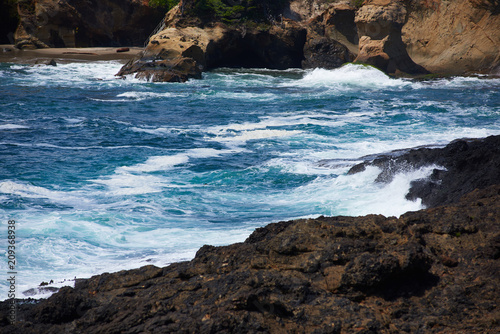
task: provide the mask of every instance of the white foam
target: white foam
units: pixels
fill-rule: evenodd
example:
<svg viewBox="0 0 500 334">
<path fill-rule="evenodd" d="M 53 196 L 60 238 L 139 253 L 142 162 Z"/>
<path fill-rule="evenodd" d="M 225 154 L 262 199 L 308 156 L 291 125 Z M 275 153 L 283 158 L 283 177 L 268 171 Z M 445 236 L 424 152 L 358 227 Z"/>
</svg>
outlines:
<svg viewBox="0 0 500 334">
<path fill-rule="evenodd" d="M 167 171 L 180 165 L 188 163 L 191 158 L 202 158 L 219 157 L 225 154 L 231 154 L 245 151 L 240 148 L 220 150 L 209 148 L 198 148 L 188 150 L 184 152 L 173 155 L 159 156 L 154 156 L 150 157 L 143 163 L 136 164 L 131 166 L 123 166 L 116 169 L 114 174 L 89 181 L 98 184 L 104 185 L 108 188 L 106 193 L 116 196 L 122 196 L 144 194 L 160 192 L 167 188 L 179 188 L 184 186 L 177 184 L 172 184 L 168 178 L 164 176 L 150 175 L 144 173 Z"/>
<path fill-rule="evenodd" d="M 80 191 L 72 191 L 72 192 L 52 190 L 46 188 L 25 183 L 10 181 L 0 182 L 0 193 L 20 196 L 24 198 L 34 198 L 47 199 L 54 203 L 56 203 L 73 206 L 83 209 L 87 208 L 94 202 L 90 199 L 82 195 Z"/>
<path fill-rule="evenodd" d="M 165 127 L 151 128 L 144 128 L 136 127 L 132 127 L 129 129 L 135 132 L 140 132 L 147 133 L 155 135 L 161 135 L 168 134 L 175 130 L 175 129 Z"/>
<path fill-rule="evenodd" d="M 123 65 L 115 61 L 98 61 L 96 62 L 70 63 L 66 64 L 58 64 L 58 66 L 19 66 L 14 68 L 18 69 L 22 69 L 24 73 L 17 73 L 18 76 L 17 80 L 22 84 L 28 86 L 45 86 L 49 87 L 58 86 L 64 87 L 73 86 L 85 87 L 87 85 L 97 86 L 102 85 L 129 85 L 134 83 L 124 80 L 118 80 L 115 75 Z"/>
<path fill-rule="evenodd" d="M 197 149 L 192 149 L 185 152 L 174 155 L 164 156 L 155 156 L 148 158 L 146 162 L 130 166 L 124 166 L 117 169 L 118 172 L 152 172 L 171 169 L 173 167 L 178 165 L 187 163 L 190 158 L 199 158 L 218 157 L 223 154 L 229 154 L 238 152 L 233 150 L 219 150 L 208 148 L 195 148 Z"/>
<path fill-rule="evenodd" d="M 117 95 L 117 97 L 121 97 L 138 101 L 147 100 L 145 99 L 162 98 L 181 97 L 188 96 L 185 94 L 181 94 L 169 92 L 158 93 L 154 92 L 129 91 L 129 92 L 122 93 Z"/>
<path fill-rule="evenodd" d="M 376 89 L 394 87 L 400 87 L 411 86 L 412 82 L 401 79 L 393 79 L 374 67 L 362 65 L 348 64 L 336 69 L 329 70 L 318 68 L 308 72 L 306 74 L 301 80 L 290 84 L 294 85 L 312 87 L 347 88 L 351 87 L 357 89 L 361 88 L 368 89 Z"/>
<path fill-rule="evenodd" d="M 15 124 L 3 124 L 1 125 L 0 126 L 0 130 L 10 130 L 25 129 L 29 129 L 29 127 L 21 125 Z"/>
<path fill-rule="evenodd" d="M 432 166 L 397 174 L 389 184 L 378 184 L 374 181 L 380 172 L 380 168 L 368 166 L 364 172 L 351 175 L 342 175 L 328 179 L 321 177 L 315 181 L 294 190 L 290 198 L 280 199 L 288 202 L 294 199 L 297 206 L 316 206 L 317 210 L 327 215 L 352 215 L 381 214 L 387 216 L 398 216 L 408 211 L 415 211 L 423 208 L 420 200 L 414 202 L 406 200 L 405 196 L 409 189 L 411 180 L 423 178 L 429 176 L 435 166 Z"/>
<path fill-rule="evenodd" d="M 302 131 L 294 130 L 290 131 L 286 130 L 256 130 L 252 131 L 243 131 L 236 135 L 218 136 L 209 140 L 221 142 L 245 142 L 251 140 L 265 139 L 274 138 L 279 138 L 293 136 L 302 133 Z"/>
</svg>

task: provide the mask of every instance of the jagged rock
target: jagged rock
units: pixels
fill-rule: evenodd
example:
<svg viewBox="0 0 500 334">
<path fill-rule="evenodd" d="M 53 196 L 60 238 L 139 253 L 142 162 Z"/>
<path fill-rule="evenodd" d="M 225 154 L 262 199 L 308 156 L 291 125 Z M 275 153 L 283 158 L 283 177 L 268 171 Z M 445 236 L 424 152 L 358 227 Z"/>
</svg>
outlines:
<svg viewBox="0 0 500 334">
<path fill-rule="evenodd" d="M 356 14 L 355 21 L 358 29 L 359 41 L 359 53 L 355 61 L 356 62 L 373 65 L 387 73 L 394 74 L 400 72 L 412 74 L 418 74 L 429 73 L 426 69 L 414 63 L 408 54 L 401 37 L 401 30 L 406 21 L 406 17 L 407 13 L 405 8 L 401 3 L 388 0 L 371 0 L 361 7 Z"/>
<path fill-rule="evenodd" d="M 368 160 L 351 168 L 348 173 L 352 174 L 363 171 L 367 165 L 373 165 L 381 168 L 381 172 L 377 178 L 376 182 L 390 182 L 396 173 L 433 165 L 437 166 L 428 179 L 412 181 L 410 190 L 406 197 L 410 200 L 422 199 L 422 203 L 429 208 L 454 202 L 467 193 L 477 188 L 482 189 L 500 182 L 500 136 L 491 136 L 483 139 L 470 140 L 464 139 L 455 141 L 442 148 L 431 149 L 427 148 L 413 149 L 403 154 L 381 155 L 373 159 Z"/>
<path fill-rule="evenodd" d="M 176 263 L 164 268 L 148 266 L 133 270 L 95 276 L 86 280 L 78 280 L 74 288 L 65 287 L 48 299 L 35 303 L 18 303 L 18 324 L 9 326 L 7 319 L 8 302 L 0 303 L 0 324 L 2 333 L 171 333 L 235 333 L 239 332 L 304 333 L 384 333 L 421 332 L 440 333 L 481 332 L 492 333 L 500 330 L 498 320 L 500 253 L 500 184 L 486 189 L 473 191 L 456 204 L 405 214 L 399 218 L 371 215 L 363 217 L 323 217 L 271 224 L 257 230 L 243 243 L 220 247 L 203 246 L 192 261 Z"/>
<path fill-rule="evenodd" d="M 151 8 L 145 1 L 135 0 L 90 0 L 86 1 L 72 0 L 24 0 L 19 2 L 18 8 L 20 22 L 14 37 L 16 45 L 20 48 L 24 45 L 30 45 L 36 47 L 41 47 L 35 43 L 28 43 L 25 41 L 38 41 L 49 47 L 81 47 L 104 46 L 141 46 L 164 15 L 161 8 Z"/>
</svg>

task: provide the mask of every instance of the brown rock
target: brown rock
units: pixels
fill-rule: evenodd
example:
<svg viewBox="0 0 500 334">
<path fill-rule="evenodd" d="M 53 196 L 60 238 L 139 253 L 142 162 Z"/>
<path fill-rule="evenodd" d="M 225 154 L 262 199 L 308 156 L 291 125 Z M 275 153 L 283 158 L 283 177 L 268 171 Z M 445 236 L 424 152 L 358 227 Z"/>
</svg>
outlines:
<svg viewBox="0 0 500 334">
<path fill-rule="evenodd" d="M 354 62 L 364 63 L 375 66 L 383 71 L 387 73 L 394 74 L 400 72 L 412 74 L 417 74 L 428 73 L 426 69 L 414 63 L 408 54 L 405 46 L 401 38 L 401 30 L 406 21 L 406 10 L 404 6 L 398 2 L 384 1 L 371 1 L 359 9 L 356 15 L 355 21 L 358 29 L 359 38 L 359 53 Z"/>
<path fill-rule="evenodd" d="M 304 48 L 304 59 L 302 63 L 302 68 L 314 68 L 318 67 L 330 69 L 339 67 L 345 63 L 353 61 L 358 51 L 357 45 L 358 39 L 354 22 L 355 12 L 354 8 L 345 4 L 333 4 L 320 15 L 309 22 L 307 26 L 307 39 Z"/>
<path fill-rule="evenodd" d="M 408 20 L 402 30 L 402 38 L 412 59 L 433 73 L 441 73 L 451 75 L 461 75 L 475 73 L 494 73 L 500 67 L 500 55 L 498 51 L 500 44 L 500 5 L 498 1 L 480 0 L 459 0 L 455 1 L 415 1 L 408 9 Z"/>
</svg>

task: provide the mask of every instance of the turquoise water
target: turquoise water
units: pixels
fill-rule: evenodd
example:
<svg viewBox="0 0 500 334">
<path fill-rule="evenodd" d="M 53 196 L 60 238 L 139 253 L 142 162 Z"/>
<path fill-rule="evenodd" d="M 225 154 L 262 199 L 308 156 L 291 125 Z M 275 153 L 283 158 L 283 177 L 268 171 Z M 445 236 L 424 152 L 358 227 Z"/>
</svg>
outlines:
<svg viewBox="0 0 500 334">
<path fill-rule="evenodd" d="M 191 259 L 203 244 L 220 245 L 243 241 L 257 227 L 276 221 L 323 215 L 361 215 L 372 213 L 397 216 L 407 211 L 421 209 L 421 203 L 404 200 L 411 180 L 428 176 L 432 166 L 399 174 L 390 184 L 376 184 L 377 168 L 368 168 L 364 173 L 348 176 L 347 171 L 365 155 L 422 145 L 439 146 L 459 137 L 482 137 L 500 133 L 500 79 L 454 78 L 418 82 L 391 78 L 372 68 L 352 64 L 336 70 L 287 71 L 222 69 L 204 74 L 204 79 L 183 83 L 149 83 L 130 78 L 123 80 L 113 77 L 122 65 L 114 62 L 63 64 L 56 67 L 0 64 L 0 216 L 3 236 L 7 234 L 7 221 L 14 218 L 17 223 L 18 296 L 47 297 L 41 292 L 20 293 L 36 287 L 43 281 L 54 280 L 56 286 L 72 284 L 72 279 L 151 264 L 163 266 L 174 261 Z M 7 282 L 2 280 L 0 298 L 7 299 Z M 7 243 L 6 237 L 0 241 L 0 250 L 6 255 Z"/>
</svg>

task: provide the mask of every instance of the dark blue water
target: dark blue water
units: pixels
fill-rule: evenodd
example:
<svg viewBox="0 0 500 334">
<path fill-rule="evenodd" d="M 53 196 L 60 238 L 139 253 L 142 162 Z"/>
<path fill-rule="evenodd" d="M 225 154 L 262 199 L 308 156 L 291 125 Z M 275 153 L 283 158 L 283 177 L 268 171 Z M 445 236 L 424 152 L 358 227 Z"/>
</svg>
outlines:
<svg viewBox="0 0 500 334">
<path fill-rule="evenodd" d="M 288 71 L 222 69 L 204 75 L 204 79 L 183 83 L 149 83 L 133 79 L 121 80 L 113 77 L 122 64 L 110 62 L 97 62 L 34 67 L 8 64 L 0 64 L 0 216 L 5 232 L 8 219 L 15 219 L 18 225 L 17 250 L 20 292 L 35 287 L 41 282 L 53 280 L 60 285 L 70 283 L 70 279 L 151 264 L 162 266 L 174 261 L 190 259 L 202 244 L 221 245 L 244 240 L 255 227 L 281 220 L 322 215 L 359 215 L 373 213 L 396 215 L 421 208 L 421 203 L 404 200 L 411 180 L 428 176 L 432 166 L 399 174 L 390 184 L 374 184 L 378 170 L 373 168 L 349 177 L 346 172 L 365 155 L 422 145 L 442 145 L 459 137 L 481 137 L 500 133 L 500 79 L 454 78 L 420 82 L 389 78 L 373 68 L 351 65 L 336 70 Z M 6 298 L 7 284 L 2 283 L 1 298 Z M 0 240 L 0 247 L 5 253 L 7 240 Z"/>
</svg>

